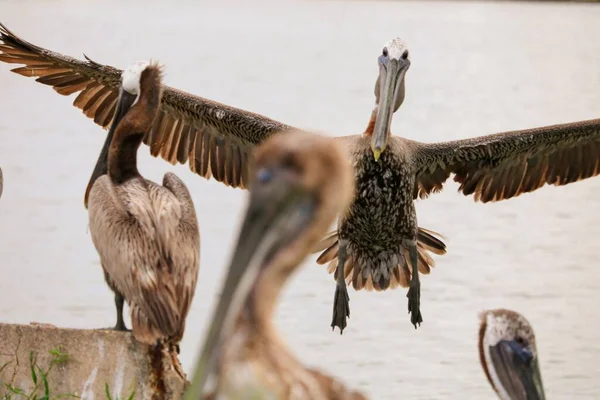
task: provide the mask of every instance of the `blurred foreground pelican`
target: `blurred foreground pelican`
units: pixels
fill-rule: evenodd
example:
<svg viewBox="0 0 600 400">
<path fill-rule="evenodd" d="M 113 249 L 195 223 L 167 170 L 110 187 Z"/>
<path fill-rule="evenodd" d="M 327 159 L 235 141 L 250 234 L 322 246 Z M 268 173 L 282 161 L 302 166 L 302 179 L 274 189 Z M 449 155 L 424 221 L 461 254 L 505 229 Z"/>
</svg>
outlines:
<svg viewBox="0 0 600 400">
<path fill-rule="evenodd" d="M 155 64 L 139 62 L 123 72 L 121 87 L 115 116 L 86 192 L 86 206 L 89 198 L 89 220 L 91 236 L 100 257 L 107 283 L 115 293 L 117 312 L 116 330 L 125 330 L 122 312 L 124 299 L 130 304 L 133 336 L 139 341 L 148 345 L 165 344 L 176 346 L 183 336 L 185 321 L 194 293 L 199 267 L 200 238 L 194 206 L 187 188 L 179 178 L 171 173 L 165 174 L 162 186 L 143 178 L 137 170 L 137 152 L 143 137 L 151 127 L 160 103 L 162 89 L 160 68 Z"/>
<path fill-rule="evenodd" d="M 351 282 L 355 290 L 368 289 L 382 290 L 410 286 L 408 308 L 415 328 L 421 321 L 419 271 L 427 275 L 434 263 L 429 253 L 445 254 L 445 245 L 434 232 L 418 228 L 414 200 L 442 190 L 445 181 L 453 174 L 461 192 L 483 202 L 504 200 L 538 189 L 546 184 L 563 185 L 597 175 L 600 171 L 600 119 L 498 134 L 456 141 L 429 144 L 391 136 L 390 126 L 393 114 L 405 100 L 405 75 L 410 65 L 409 52 L 403 40 L 394 39 L 385 44 L 378 58 L 379 73 L 375 86 L 375 105 L 368 124 L 363 134 L 337 138 L 345 145 L 354 168 L 356 183 L 355 196 L 348 212 L 340 217 L 337 230 L 326 237 L 314 250 L 323 251 L 318 260 L 320 264 L 328 263 L 337 280 L 332 325 L 344 330 L 349 312 L 346 284 Z M 207 178 L 212 177 L 232 187 L 246 187 L 252 149 L 275 132 L 294 128 L 261 116 L 166 87 L 160 109 L 152 128 L 144 138 L 152 154 L 171 162 L 189 163 L 191 170 Z M 25 65 L 12 71 L 51 86 L 60 94 L 67 95 L 80 92 L 73 104 L 99 124 L 107 127 L 115 107 L 120 79 L 120 70 L 88 60 L 82 61 L 43 49 L 20 39 L 0 24 L 0 61 Z"/>
<path fill-rule="evenodd" d="M 273 323 L 274 313 L 282 288 L 329 226 L 352 198 L 353 181 L 351 168 L 343 152 L 332 139 L 299 131 L 273 137 L 258 149 L 256 159 L 257 171 L 250 188 L 249 202 L 219 303 L 216 308 L 191 386 L 184 399 L 197 400 L 203 392 L 206 379 L 211 378 L 210 398 L 237 399 L 309 399 L 314 400 L 337 399 L 365 399 L 360 393 L 348 390 L 339 382 L 315 370 L 307 368 L 298 361 L 279 336 Z"/>
<path fill-rule="evenodd" d="M 502 309 L 484 311 L 480 315 L 479 346 L 480 361 L 486 376 L 488 380 L 500 399 L 505 400 L 544 400 L 545 396 L 539 366 L 539 360 L 533 328 L 523 315 L 513 311 Z"/>
</svg>

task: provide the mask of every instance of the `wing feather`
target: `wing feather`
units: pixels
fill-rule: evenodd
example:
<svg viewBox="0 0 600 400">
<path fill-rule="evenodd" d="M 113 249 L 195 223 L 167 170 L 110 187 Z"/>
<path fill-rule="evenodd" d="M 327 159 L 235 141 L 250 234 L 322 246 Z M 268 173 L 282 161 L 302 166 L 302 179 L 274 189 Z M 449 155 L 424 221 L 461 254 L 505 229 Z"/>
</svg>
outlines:
<svg viewBox="0 0 600 400">
<path fill-rule="evenodd" d="M 246 188 L 249 165 L 254 148 L 275 132 L 294 128 L 260 115 L 232 107 L 165 86 L 161 106 L 160 118 L 156 118 L 153 127 L 144 139 L 144 143 L 150 147 L 151 154 L 173 163 L 184 163 L 189 161 L 189 166 L 192 171 L 208 179 L 212 176 L 228 186 Z M 53 87 L 59 94 L 68 96 L 79 92 L 73 104 L 97 124 L 107 129 L 113 116 L 120 86 L 121 70 L 95 62 L 85 55 L 85 61 L 73 58 L 41 48 L 22 39 L 0 24 L 0 62 L 25 65 L 11 71 L 27 77 L 36 77 L 38 82 Z"/>
<path fill-rule="evenodd" d="M 176 194 L 182 192 L 159 186 L 151 182 L 146 185 L 127 184 L 126 194 L 112 184 L 106 175 L 97 180 L 90 193 L 89 206 L 90 230 L 94 244 L 99 253 L 104 268 L 112 283 L 132 307 L 138 309 L 153 327 L 169 339 L 180 340 L 195 287 L 199 268 L 199 233 L 193 203 Z M 127 202 L 123 201 L 119 196 L 128 196 Z M 171 181 L 165 175 L 165 182 Z"/>
<path fill-rule="evenodd" d="M 484 202 L 504 200 L 537 190 L 546 184 L 555 185 L 565 185 L 600 174 L 600 119 L 502 133 L 470 139 L 442 143 L 430 144 L 406 141 L 407 145 L 412 146 L 414 151 L 418 186 L 415 196 L 423 198 L 440 190 L 450 174 L 454 174 L 454 180 L 460 184 L 459 191 L 466 195 L 473 195 L 475 200 Z"/>
</svg>

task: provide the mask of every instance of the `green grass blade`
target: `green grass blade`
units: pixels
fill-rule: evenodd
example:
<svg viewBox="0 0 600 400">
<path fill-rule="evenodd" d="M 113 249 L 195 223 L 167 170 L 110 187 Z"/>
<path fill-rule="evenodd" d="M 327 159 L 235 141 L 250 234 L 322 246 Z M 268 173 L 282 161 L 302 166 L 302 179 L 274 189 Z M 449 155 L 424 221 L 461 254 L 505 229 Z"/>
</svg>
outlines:
<svg viewBox="0 0 600 400">
<path fill-rule="evenodd" d="M 110 393 L 109 387 L 107 382 L 106 384 L 105 382 L 105 387 L 106 397 L 108 400 L 112 400 Z"/>
<path fill-rule="evenodd" d="M 47 373 L 45 373 L 38 365 L 38 370 L 40 375 L 41 375 L 43 383 L 44 383 L 45 397 L 49 399 L 50 394 L 49 385 L 47 377 Z"/>
<path fill-rule="evenodd" d="M 35 371 L 35 362 L 34 355 L 33 351 L 31 351 L 29 356 L 31 375 L 34 385 L 37 385 L 37 375 Z"/>
<path fill-rule="evenodd" d="M 8 384 L 5 384 L 7 390 L 14 394 L 20 395 L 22 396 L 26 396 L 26 394 L 22 389 L 16 388 Z"/>
<path fill-rule="evenodd" d="M 80 399 L 81 397 L 74 394 L 62 394 L 55 397 L 53 398 L 56 399 L 64 398 L 66 397 Z"/>
<path fill-rule="evenodd" d="M 58 364 L 62 364 L 62 363 L 66 362 L 69 356 L 67 352 L 63 352 L 58 348 L 54 348 L 49 351 L 49 352 L 53 357 L 53 361 Z"/>
</svg>

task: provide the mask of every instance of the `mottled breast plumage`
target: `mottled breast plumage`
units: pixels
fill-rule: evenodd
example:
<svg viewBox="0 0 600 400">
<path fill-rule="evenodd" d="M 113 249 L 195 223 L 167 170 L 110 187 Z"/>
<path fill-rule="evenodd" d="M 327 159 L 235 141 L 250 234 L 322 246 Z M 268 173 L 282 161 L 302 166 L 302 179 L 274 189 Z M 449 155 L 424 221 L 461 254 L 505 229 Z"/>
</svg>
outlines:
<svg viewBox="0 0 600 400">
<path fill-rule="evenodd" d="M 414 238 L 416 234 L 416 216 L 412 194 L 412 188 L 414 184 L 414 175 L 410 170 L 410 164 L 406 162 L 403 154 L 385 151 L 379 160 L 375 161 L 369 148 L 355 154 L 356 191 L 355 198 L 348 211 L 341 219 L 340 234 L 341 238 L 347 238 L 363 252 L 377 255 L 383 250 L 397 249 L 403 238 Z"/>
</svg>

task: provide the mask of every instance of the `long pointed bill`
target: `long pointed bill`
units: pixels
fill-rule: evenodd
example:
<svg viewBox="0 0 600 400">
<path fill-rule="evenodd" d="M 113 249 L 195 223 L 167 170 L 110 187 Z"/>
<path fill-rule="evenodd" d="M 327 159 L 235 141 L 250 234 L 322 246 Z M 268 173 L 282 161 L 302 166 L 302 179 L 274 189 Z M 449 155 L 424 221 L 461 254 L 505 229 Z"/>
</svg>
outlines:
<svg viewBox="0 0 600 400">
<path fill-rule="evenodd" d="M 230 332 L 262 270 L 282 248 L 295 239 L 310 223 L 315 211 L 315 198 L 289 182 L 283 173 L 276 172 L 272 180 L 267 183 L 257 182 L 251 190 L 249 204 L 219 302 L 215 312 L 189 388 L 185 395 L 184 400 L 197 400 L 202 395 L 206 382 L 215 369 L 224 339 Z"/>
<path fill-rule="evenodd" d="M 409 60 L 404 60 L 388 59 L 386 64 L 380 66 L 380 74 L 379 78 L 380 94 L 377 109 L 377 114 L 371 143 L 371 147 L 376 161 L 378 160 L 381 154 L 386 148 L 389 135 L 391 122 L 401 90 L 400 90 L 406 72 L 410 64 Z"/>
<path fill-rule="evenodd" d="M 87 186 L 84 198 L 84 204 L 87 209 L 88 204 L 89 194 L 96 180 L 101 176 L 107 174 L 108 170 L 108 151 L 116 128 L 123 117 L 133 104 L 137 97 L 121 89 L 121 91 L 118 102 L 116 107 L 114 116 L 102 149 L 89 182 Z"/>
<path fill-rule="evenodd" d="M 490 352 L 491 360 L 495 372 L 502 387 L 510 399 L 529 400 L 544 400 L 545 396 L 541 376 L 537 359 L 533 357 L 532 353 L 514 341 L 501 341 L 495 346 L 490 346 Z"/>
</svg>

